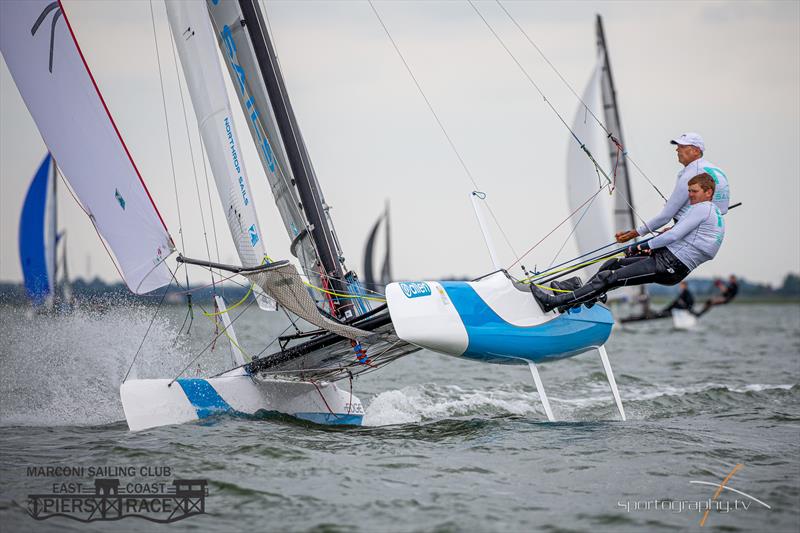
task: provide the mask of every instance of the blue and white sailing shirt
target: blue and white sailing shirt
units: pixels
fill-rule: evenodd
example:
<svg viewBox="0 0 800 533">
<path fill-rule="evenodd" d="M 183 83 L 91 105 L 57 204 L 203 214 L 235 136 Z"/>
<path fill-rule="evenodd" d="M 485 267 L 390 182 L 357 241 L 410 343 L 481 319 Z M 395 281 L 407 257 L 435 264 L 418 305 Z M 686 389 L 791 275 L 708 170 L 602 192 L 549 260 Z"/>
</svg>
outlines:
<svg viewBox="0 0 800 533">
<path fill-rule="evenodd" d="M 707 173 L 715 180 L 715 191 L 712 201 L 723 215 L 727 213 L 729 204 L 730 194 L 728 178 L 722 170 L 706 159 L 701 157 L 685 166 L 678 174 L 675 187 L 661 212 L 643 225 L 636 228 L 639 235 L 644 235 L 660 228 L 665 225 L 673 218 L 680 219 L 688 210 L 690 206 L 688 195 L 688 181 L 698 174 Z"/>
<path fill-rule="evenodd" d="M 693 270 L 703 263 L 714 258 L 721 246 L 725 232 L 725 226 L 721 211 L 716 204 L 710 201 L 690 205 L 672 229 L 657 236 L 648 242 L 651 249 L 665 247 L 683 263 L 689 268 Z"/>
</svg>

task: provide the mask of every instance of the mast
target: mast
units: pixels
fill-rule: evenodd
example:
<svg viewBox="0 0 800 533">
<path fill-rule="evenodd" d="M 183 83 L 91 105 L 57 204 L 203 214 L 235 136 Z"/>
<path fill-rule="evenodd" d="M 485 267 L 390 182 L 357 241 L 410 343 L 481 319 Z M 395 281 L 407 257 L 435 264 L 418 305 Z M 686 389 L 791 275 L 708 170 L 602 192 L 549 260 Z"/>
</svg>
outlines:
<svg viewBox="0 0 800 533">
<path fill-rule="evenodd" d="M 603 55 L 603 64 L 601 80 L 601 89 L 604 117 L 608 129 L 616 138 L 621 146 L 625 146 L 616 94 L 607 46 L 604 35 L 602 17 L 598 14 L 596 18 L 596 30 L 598 51 Z M 614 212 L 614 225 L 615 231 L 623 231 L 636 226 L 633 208 L 633 201 L 628 169 L 627 160 L 619 151 L 617 146 L 612 140 L 608 138 L 610 159 L 612 167 L 619 158 L 616 174 L 616 190 Z"/>
<path fill-rule="evenodd" d="M 279 210 L 291 242 L 291 253 L 299 259 L 312 284 L 335 293 L 350 293 L 345 276 L 344 258 L 320 187 L 293 111 L 271 39 L 257 2 L 253 0 L 207 0 L 207 6 L 217 34 L 217 39 L 245 115 Z M 328 305 L 332 313 L 341 318 L 351 316 L 355 310 L 350 299 L 315 295 L 318 305 Z"/>
<path fill-rule="evenodd" d="M 239 0 L 247 30 L 250 35 L 269 96 L 270 101 L 289 161 L 304 212 L 309 223 L 309 227 L 325 274 L 336 282 L 342 279 L 344 274 L 341 262 L 342 254 L 338 247 L 333 229 L 328 219 L 320 188 L 294 114 L 271 40 L 257 3 L 253 0 Z M 339 290 L 346 290 L 345 286 L 340 286 Z"/>
<path fill-rule="evenodd" d="M 616 173 L 616 189 L 614 197 L 614 214 L 613 218 L 615 231 L 623 231 L 636 227 L 632 193 L 627 162 L 627 158 L 621 153 L 616 143 L 608 138 L 610 160 L 612 165 L 617 164 Z M 614 135 L 621 146 L 626 146 L 623 135 L 616 93 L 604 31 L 601 14 L 596 16 L 596 31 L 598 51 L 602 54 L 603 59 L 601 80 L 600 84 L 605 122 L 609 131 Z M 649 306 L 646 286 L 640 285 L 638 291 L 643 314 L 647 313 Z"/>
</svg>

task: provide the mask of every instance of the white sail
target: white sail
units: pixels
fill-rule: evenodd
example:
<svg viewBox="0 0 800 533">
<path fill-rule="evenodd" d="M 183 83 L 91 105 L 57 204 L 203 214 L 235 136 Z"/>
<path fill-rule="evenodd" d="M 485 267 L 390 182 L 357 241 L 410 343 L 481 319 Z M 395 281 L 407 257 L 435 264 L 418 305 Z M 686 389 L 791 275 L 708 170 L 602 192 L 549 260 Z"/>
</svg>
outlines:
<svg viewBox="0 0 800 533">
<path fill-rule="evenodd" d="M 168 18 L 177 47 L 202 138 L 230 231 L 242 265 L 246 267 L 260 266 L 265 258 L 266 252 L 254 202 L 225 86 L 222 69 L 217 58 L 217 42 L 205 3 L 194 0 L 166 0 Z M 259 306 L 274 309 L 274 305 L 263 293 L 259 298 Z"/>
<path fill-rule="evenodd" d="M 172 276 L 164 261 L 174 248 L 172 240 L 121 137 L 80 50 L 78 42 L 69 25 L 69 20 L 60 3 L 49 0 L 4 1 L 0 2 L 0 49 L 17 86 L 47 146 L 102 237 L 115 257 L 117 265 L 130 290 L 140 295 L 170 283 Z"/>
<path fill-rule="evenodd" d="M 581 207 L 604 183 L 604 178 L 599 177 L 594 165 L 576 143 L 570 139 L 567 158 L 567 187 L 570 212 L 580 209 L 571 219 L 579 254 L 583 254 L 605 245 L 612 241 L 615 233 L 612 220 L 613 206 L 607 190 L 602 191 L 588 204 Z M 599 148 L 604 146 L 600 135 L 601 130 L 583 104 L 579 104 L 572 126 L 574 132 L 592 151 L 598 160 L 602 160 Z M 599 55 L 597 63 L 581 99 L 596 114 L 600 104 L 600 80 L 603 61 Z M 599 268 L 599 264 L 584 269 L 590 276 Z"/>
</svg>

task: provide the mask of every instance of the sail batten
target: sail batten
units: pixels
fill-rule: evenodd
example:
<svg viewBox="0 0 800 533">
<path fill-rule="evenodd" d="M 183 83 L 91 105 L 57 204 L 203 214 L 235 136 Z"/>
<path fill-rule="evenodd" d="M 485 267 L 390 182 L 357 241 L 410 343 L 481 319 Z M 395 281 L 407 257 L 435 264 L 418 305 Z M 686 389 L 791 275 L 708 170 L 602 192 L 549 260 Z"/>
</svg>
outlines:
<svg viewBox="0 0 800 533">
<path fill-rule="evenodd" d="M 53 157 L 57 160 L 62 173 L 86 210 L 101 237 L 107 244 L 126 284 L 135 293 L 146 293 L 169 283 L 173 277 L 163 261 L 174 249 L 173 242 L 129 150 L 124 141 L 84 57 L 63 6 L 59 1 L 56 8 L 50 0 L 31 0 L 26 2 L 0 2 L 0 49 L 21 95 Z M 44 22 L 37 26 L 37 20 L 43 17 Z"/>
</svg>

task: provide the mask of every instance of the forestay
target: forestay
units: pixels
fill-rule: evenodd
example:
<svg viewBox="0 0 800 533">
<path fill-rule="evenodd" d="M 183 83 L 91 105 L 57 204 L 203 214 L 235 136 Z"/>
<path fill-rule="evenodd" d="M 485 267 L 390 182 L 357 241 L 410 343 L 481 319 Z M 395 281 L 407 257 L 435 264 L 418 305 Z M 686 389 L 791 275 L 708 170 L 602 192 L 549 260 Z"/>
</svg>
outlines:
<svg viewBox="0 0 800 533">
<path fill-rule="evenodd" d="M 149 194 L 130 153 L 124 143 L 80 50 L 78 42 L 70 27 L 68 17 L 60 3 L 47 0 L 32 0 L 25 2 L 0 1 L 0 48 L 13 78 L 46 144 L 93 223 L 113 254 L 120 272 L 131 291 L 142 294 L 168 284 L 173 277 L 163 260 L 174 250 L 173 242 Z"/>
</svg>

